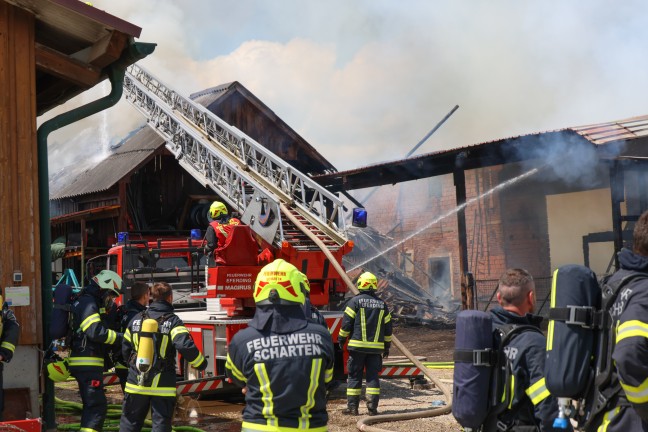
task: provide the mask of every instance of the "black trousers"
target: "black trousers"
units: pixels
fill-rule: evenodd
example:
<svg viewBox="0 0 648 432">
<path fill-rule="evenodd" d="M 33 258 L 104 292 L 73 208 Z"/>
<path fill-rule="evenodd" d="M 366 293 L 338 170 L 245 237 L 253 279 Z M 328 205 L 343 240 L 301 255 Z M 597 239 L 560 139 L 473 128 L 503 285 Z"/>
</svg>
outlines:
<svg viewBox="0 0 648 432">
<path fill-rule="evenodd" d="M 104 391 L 102 369 L 98 367 L 96 371 L 73 371 L 73 375 L 77 381 L 83 405 L 83 409 L 81 419 L 81 428 L 88 428 L 92 430 L 98 431 L 102 430 L 107 410 L 107 400 Z"/>
<path fill-rule="evenodd" d="M 115 367 L 115 372 L 119 379 L 120 385 L 122 389 L 123 393 L 124 391 L 127 380 L 129 369 L 125 368 L 119 368 Z"/>
<path fill-rule="evenodd" d="M 160 396 L 152 396 L 128 393 L 125 394 L 119 430 L 121 432 L 137 432 L 141 431 L 149 408 L 151 408 L 152 414 L 152 432 L 170 432 L 172 429 L 172 421 L 174 416 L 176 401 L 176 397 Z"/>
<path fill-rule="evenodd" d="M 379 374 L 382 368 L 382 354 L 372 354 L 350 350 L 347 366 L 348 372 L 347 389 L 361 390 L 364 370 L 366 374 L 366 382 L 367 394 L 372 394 L 376 395 L 380 393 Z"/>
</svg>

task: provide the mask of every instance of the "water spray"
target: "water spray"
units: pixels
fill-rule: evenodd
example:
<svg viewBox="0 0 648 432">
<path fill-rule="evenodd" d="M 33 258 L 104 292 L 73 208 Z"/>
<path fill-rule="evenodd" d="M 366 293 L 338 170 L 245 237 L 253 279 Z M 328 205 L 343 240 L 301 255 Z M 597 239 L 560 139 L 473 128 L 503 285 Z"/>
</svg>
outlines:
<svg viewBox="0 0 648 432">
<path fill-rule="evenodd" d="M 423 232 L 432 226 L 462 210 L 470 204 L 487 197 L 531 176 L 532 176 L 539 172 L 544 167 L 537 167 L 539 168 L 534 168 L 522 174 L 496 186 L 480 195 L 469 200 L 433 220 L 408 236 L 392 245 L 388 248 L 376 255 L 346 271 L 352 271 L 363 266 L 384 254 L 390 251 Z"/>
</svg>

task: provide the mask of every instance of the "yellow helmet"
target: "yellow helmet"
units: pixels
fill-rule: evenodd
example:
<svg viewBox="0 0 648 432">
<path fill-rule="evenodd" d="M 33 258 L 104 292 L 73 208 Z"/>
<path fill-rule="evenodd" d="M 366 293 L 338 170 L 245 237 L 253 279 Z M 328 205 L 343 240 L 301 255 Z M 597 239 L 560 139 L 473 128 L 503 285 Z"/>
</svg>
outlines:
<svg viewBox="0 0 648 432">
<path fill-rule="evenodd" d="M 301 284 L 305 291 L 309 293 L 310 293 L 311 289 L 310 287 L 310 283 L 307 277 L 304 273 L 300 272 L 301 275 L 303 279 L 302 278 Z"/>
<path fill-rule="evenodd" d="M 224 215 L 227 215 L 228 213 L 227 207 L 223 203 L 218 201 L 214 201 L 211 205 L 209 211 L 209 215 L 211 219 L 216 219 Z"/>
<path fill-rule="evenodd" d="M 295 266 L 281 259 L 277 259 L 262 268 L 255 282 L 254 299 L 256 304 L 260 305 L 269 304 L 304 304 L 305 297 L 300 284 L 303 282 L 303 275 Z"/>
<path fill-rule="evenodd" d="M 57 382 L 62 382 L 67 380 L 70 376 L 70 372 L 68 368 L 67 360 L 58 359 L 58 360 L 47 364 L 47 370 L 48 376 L 52 381 Z"/>
<path fill-rule="evenodd" d="M 357 281 L 357 288 L 362 291 L 363 290 L 368 290 L 372 289 L 376 291 L 378 282 L 376 276 L 370 272 L 366 272 L 361 274 Z"/>
<path fill-rule="evenodd" d="M 122 278 L 118 274 L 113 271 L 109 270 L 103 270 L 91 279 L 100 287 L 100 289 L 112 291 L 115 295 L 119 296 L 122 292 Z"/>
</svg>

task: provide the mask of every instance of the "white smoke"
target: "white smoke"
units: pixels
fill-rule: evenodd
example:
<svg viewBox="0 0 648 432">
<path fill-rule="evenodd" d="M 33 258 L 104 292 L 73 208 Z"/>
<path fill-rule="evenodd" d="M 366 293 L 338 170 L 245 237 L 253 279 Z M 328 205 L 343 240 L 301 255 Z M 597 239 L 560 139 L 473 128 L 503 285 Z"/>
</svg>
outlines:
<svg viewBox="0 0 648 432">
<path fill-rule="evenodd" d="M 95 0 L 93 5 L 143 28 L 140 41 L 158 43 L 156 51 L 141 64 L 183 94 L 236 80 L 244 85 L 340 170 L 403 157 L 456 103 L 461 107 L 417 153 L 436 151 L 516 135 L 625 118 L 646 113 L 644 95 L 648 89 L 642 53 L 648 30 L 642 19 L 648 11 L 648 3 L 637 0 L 620 3 L 600 0 L 586 2 L 551 0 L 533 3 L 498 0 L 482 2 L 368 0 L 313 2 L 286 0 L 280 2 L 203 0 L 188 2 L 165 1 Z M 53 171 L 99 152 L 106 145 L 101 141 L 99 115 L 51 135 L 51 161 Z M 107 112 L 111 146 L 145 120 L 124 101 Z M 100 96 L 97 90 L 79 97 L 87 102 Z M 81 104 L 77 99 L 56 112 Z"/>
</svg>

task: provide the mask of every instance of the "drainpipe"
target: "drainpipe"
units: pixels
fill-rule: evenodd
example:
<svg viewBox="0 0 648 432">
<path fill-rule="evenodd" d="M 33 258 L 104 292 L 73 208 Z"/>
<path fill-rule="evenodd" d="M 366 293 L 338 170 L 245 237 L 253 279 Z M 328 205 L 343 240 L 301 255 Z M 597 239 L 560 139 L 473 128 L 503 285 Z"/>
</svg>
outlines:
<svg viewBox="0 0 648 432">
<path fill-rule="evenodd" d="M 131 43 L 118 60 L 105 69 L 112 86 L 111 92 L 106 96 L 82 106 L 57 116 L 45 122 L 38 128 L 37 135 L 38 167 L 40 234 L 41 276 L 43 346 L 46 351 L 51 346 L 51 338 L 49 330 L 53 302 L 52 289 L 51 248 L 51 234 L 49 200 L 48 154 L 47 141 L 50 133 L 115 105 L 119 100 L 123 92 L 123 82 L 126 68 L 130 65 L 152 53 L 156 45 L 148 43 Z M 43 397 L 43 420 L 45 424 L 45 430 L 52 430 L 56 428 L 54 408 L 54 383 L 45 376 L 45 387 Z"/>
</svg>

